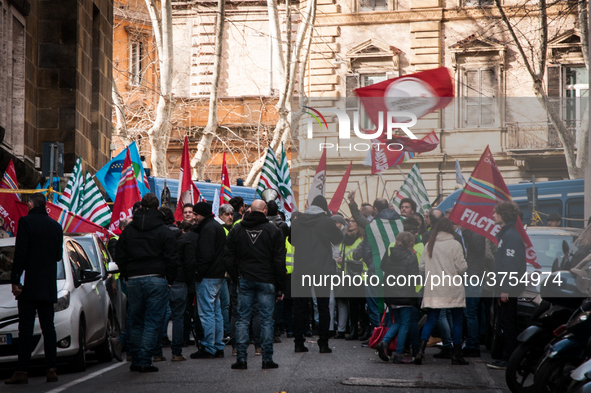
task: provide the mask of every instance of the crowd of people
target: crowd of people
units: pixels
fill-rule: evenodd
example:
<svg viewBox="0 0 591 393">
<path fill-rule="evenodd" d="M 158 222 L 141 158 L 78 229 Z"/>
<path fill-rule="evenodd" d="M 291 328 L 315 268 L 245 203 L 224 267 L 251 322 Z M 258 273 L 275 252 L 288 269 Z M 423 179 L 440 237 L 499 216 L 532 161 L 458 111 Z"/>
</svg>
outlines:
<svg viewBox="0 0 591 393">
<path fill-rule="evenodd" d="M 156 362 L 167 361 L 162 346 L 171 345 L 172 362 L 187 361 L 182 348 L 197 347 L 190 355 L 191 360 L 223 358 L 228 344 L 237 360 L 230 368 L 239 370 L 247 368 L 247 347 L 254 343 L 255 354 L 262 356 L 262 369 L 273 369 L 279 366 L 273 359 L 273 343 L 281 342 L 281 335 L 294 339 L 294 352 L 309 352 L 305 338 L 316 334 L 319 353 L 331 353 L 329 339 L 360 340 L 365 347 L 373 345 L 380 359 L 399 364 L 423 364 L 426 346 L 441 340 L 441 350 L 435 358 L 451 359 L 451 365 L 467 365 L 466 357 L 479 357 L 481 334 L 486 323 L 482 311 L 490 306 L 481 286 L 408 286 L 393 288 L 386 286 L 382 292 L 370 285 L 343 287 L 332 290 L 327 286 L 316 285 L 292 295 L 292 283 L 300 283 L 303 276 L 339 274 L 367 277 L 378 275 L 461 275 L 465 273 L 480 275 L 486 271 L 525 271 L 525 248 L 514 227 L 520 211 L 514 203 L 504 202 L 496 205 L 494 219 L 500 227 L 498 248 L 482 236 L 454 224 L 439 209 L 431 209 L 424 216 L 418 213 L 416 203 L 407 197 L 400 202 L 400 214 L 383 198 L 357 206 L 354 193 L 349 194 L 350 217 L 331 213 L 323 196 L 317 196 L 304 211 L 293 213 L 289 227 L 274 201 L 255 200 L 247 207 L 241 197 L 234 197 L 214 214 L 209 203 L 186 204 L 183 209 L 183 221 L 175 222 L 171 209 L 161 207 L 155 194 L 148 193 L 134 207 L 133 218 L 120 221 L 120 234 L 109 240 L 108 247 L 123 276 L 128 300 L 128 319 L 123 333 L 111 339 L 114 355 L 121 362 L 125 351 L 131 371 L 157 372 Z M 504 359 L 489 364 L 490 368 L 503 369 L 516 344 L 517 287 L 496 288 L 494 300 L 499 316 L 498 333 L 505 338 Z M 172 340 L 167 339 L 168 322 L 172 320 Z M 400 228 L 396 235 L 386 228 Z M 376 235 L 376 227 L 382 228 L 382 235 Z"/>
</svg>

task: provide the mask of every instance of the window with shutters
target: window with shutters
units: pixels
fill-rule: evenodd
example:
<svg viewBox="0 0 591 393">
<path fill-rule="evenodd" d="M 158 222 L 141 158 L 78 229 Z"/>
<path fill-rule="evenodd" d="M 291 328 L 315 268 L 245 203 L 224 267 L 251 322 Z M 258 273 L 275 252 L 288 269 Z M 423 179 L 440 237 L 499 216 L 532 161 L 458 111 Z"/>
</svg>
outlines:
<svg viewBox="0 0 591 393">
<path fill-rule="evenodd" d="M 587 68 L 584 66 L 564 66 L 564 76 L 565 80 L 564 85 L 564 101 L 565 105 L 564 116 L 567 123 L 567 127 L 576 127 L 581 121 L 586 108 L 588 104 L 589 92 L 589 76 Z"/>
<path fill-rule="evenodd" d="M 462 96 L 461 100 L 462 106 L 462 111 L 461 122 L 462 126 L 467 128 L 490 127 L 499 126 L 496 124 L 497 112 L 497 83 L 496 69 L 493 67 L 481 67 L 483 68 L 464 69 L 462 73 L 462 79 L 461 83 L 462 91 Z"/>
<path fill-rule="evenodd" d="M 130 79 L 131 85 L 136 86 L 140 85 L 142 80 L 142 62 L 143 54 L 144 50 L 142 42 L 136 41 L 132 41 L 130 47 L 130 62 L 129 60 L 130 68 Z"/>
</svg>

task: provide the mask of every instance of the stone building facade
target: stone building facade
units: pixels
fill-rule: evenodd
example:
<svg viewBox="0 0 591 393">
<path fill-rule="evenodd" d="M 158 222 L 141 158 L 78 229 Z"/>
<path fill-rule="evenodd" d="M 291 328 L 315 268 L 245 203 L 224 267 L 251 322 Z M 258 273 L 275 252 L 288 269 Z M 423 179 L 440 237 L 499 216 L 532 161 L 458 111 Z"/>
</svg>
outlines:
<svg viewBox="0 0 591 393">
<path fill-rule="evenodd" d="M 110 157 L 111 123 L 112 47 L 113 6 L 111 0 L 0 0 L 0 125 L 4 137 L 0 146 L 0 166 L 5 167 L 11 157 L 14 161 L 19 181 L 23 187 L 34 187 L 39 180 L 38 163 L 42 153 L 43 142 L 64 142 L 64 172 L 70 172 L 78 155 L 81 157 L 87 170 L 94 172 L 106 163 Z"/>
</svg>

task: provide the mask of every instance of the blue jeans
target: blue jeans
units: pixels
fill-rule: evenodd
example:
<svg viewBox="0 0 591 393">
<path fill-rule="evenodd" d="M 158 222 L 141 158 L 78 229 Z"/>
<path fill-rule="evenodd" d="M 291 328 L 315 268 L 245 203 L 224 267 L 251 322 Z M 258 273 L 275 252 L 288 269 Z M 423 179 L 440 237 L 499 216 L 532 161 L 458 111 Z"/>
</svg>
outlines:
<svg viewBox="0 0 591 393">
<path fill-rule="evenodd" d="M 220 300 L 223 319 L 224 333 L 224 337 L 230 334 L 230 296 L 228 288 L 228 283 L 225 279 L 221 287 Z"/>
<path fill-rule="evenodd" d="M 204 336 L 201 342 L 204 349 L 211 354 L 213 354 L 224 349 L 223 336 L 223 319 L 220 298 L 221 289 L 224 279 L 209 279 L 205 278 L 200 282 L 196 282 L 196 288 L 199 317 L 203 328 Z"/>
<path fill-rule="evenodd" d="M 407 335 L 407 341 L 412 347 L 413 351 L 418 351 L 419 345 L 420 344 L 419 331 L 418 323 L 421 317 L 421 311 L 415 307 L 411 307 L 411 313 L 409 333 Z"/>
<path fill-rule="evenodd" d="M 464 316 L 466 319 L 467 330 L 466 339 L 466 348 L 475 349 L 479 349 L 480 343 L 480 336 L 479 317 L 478 313 L 480 301 L 480 296 L 482 292 L 482 286 L 465 286 L 466 300 L 466 307 L 464 312 Z"/>
<path fill-rule="evenodd" d="M 453 323 L 452 333 L 453 339 L 453 344 L 456 346 L 462 344 L 462 332 L 463 316 L 464 308 L 452 308 L 447 310 L 451 312 Z M 428 341 L 431 333 L 438 321 L 440 314 L 441 309 L 428 309 L 427 316 L 427 320 L 423 328 L 421 336 L 421 340 Z"/>
<path fill-rule="evenodd" d="M 247 357 L 247 350 L 249 343 L 249 328 L 254 302 L 258 301 L 261 324 L 260 340 L 262 351 L 263 361 L 269 361 L 273 360 L 273 356 L 274 326 L 273 317 L 275 301 L 275 285 L 267 283 L 261 283 L 243 279 L 240 279 L 238 290 L 238 310 L 239 318 L 236 325 L 237 361 L 246 361 Z"/>
<path fill-rule="evenodd" d="M 380 326 L 381 314 L 377 302 L 377 292 L 376 288 L 368 285 L 365 288 L 367 308 L 367 315 L 368 313 L 370 327 L 373 328 Z"/>
<path fill-rule="evenodd" d="M 444 348 L 449 348 L 450 350 L 452 345 L 451 330 L 454 322 L 450 321 L 449 314 L 450 314 L 449 309 L 441 309 L 440 314 L 437 321 L 437 325 Z"/>
<path fill-rule="evenodd" d="M 383 341 L 388 345 L 394 337 L 398 334 L 398 338 L 396 350 L 396 354 L 402 354 L 404 350 L 404 344 L 405 344 L 407 335 L 409 331 L 411 319 L 411 309 L 414 307 L 406 307 L 402 308 L 398 308 L 392 309 L 394 316 L 394 323 L 389 327 L 387 332 L 383 338 Z"/>
<path fill-rule="evenodd" d="M 171 312 L 171 317 L 173 325 L 171 349 L 173 356 L 182 356 L 182 347 L 184 339 L 184 314 L 186 305 L 187 293 L 187 285 L 183 282 L 175 282 L 170 289 L 169 303 Z"/>
<path fill-rule="evenodd" d="M 133 277 L 128 280 L 128 295 L 131 321 L 130 346 L 132 349 L 132 365 L 141 366 L 148 366 L 152 364 L 152 357 L 156 349 L 159 334 L 162 330 L 162 322 L 164 318 L 169 296 L 169 287 L 166 279 L 157 277 Z"/>
</svg>

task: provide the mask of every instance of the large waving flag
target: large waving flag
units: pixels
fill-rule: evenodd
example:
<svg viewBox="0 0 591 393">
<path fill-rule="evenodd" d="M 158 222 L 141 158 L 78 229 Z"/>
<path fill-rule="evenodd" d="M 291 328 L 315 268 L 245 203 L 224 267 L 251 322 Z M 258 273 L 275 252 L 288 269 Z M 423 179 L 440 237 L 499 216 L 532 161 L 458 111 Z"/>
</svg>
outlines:
<svg viewBox="0 0 591 393">
<path fill-rule="evenodd" d="M 326 169 L 326 149 L 324 149 L 322 154 L 309 190 L 308 198 L 306 203 L 306 207 L 312 204 L 315 197 L 319 195 L 325 196 Z"/>
<path fill-rule="evenodd" d="M 286 215 L 286 223 L 290 221 L 291 215 L 296 209 L 292 188 L 290 174 L 285 152 L 282 145 L 281 161 L 278 161 L 272 149 L 268 148 L 266 158 L 264 162 L 256 192 L 260 196 L 265 189 L 271 188 L 278 192 L 278 198 L 277 200 L 279 209 Z"/>
<path fill-rule="evenodd" d="M 229 178 L 226 163 L 226 154 L 224 151 L 223 158 L 222 173 L 221 182 L 220 195 L 219 204 L 221 205 L 229 203 L 229 202 L 232 197 Z M 214 214 L 218 214 L 214 210 Z"/>
<path fill-rule="evenodd" d="M 126 149 L 126 155 L 119 183 L 109 226 L 109 230 L 112 231 L 118 229 L 121 220 L 132 217 L 132 211 L 133 205 L 141 199 L 137 181 L 135 176 L 129 149 Z"/>
<path fill-rule="evenodd" d="M 432 131 L 420 140 L 415 140 L 401 136 L 397 136 L 390 140 L 384 138 L 372 140 L 372 148 L 363 164 L 372 166 L 372 174 L 376 174 L 382 171 L 403 163 L 421 153 L 434 150 L 439 144 L 439 139 L 434 131 Z M 400 146 L 404 146 L 403 150 Z"/>
<path fill-rule="evenodd" d="M 422 179 L 418 164 L 415 164 L 410 171 L 402 186 L 393 197 L 392 202 L 397 212 L 400 213 L 400 203 L 403 198 L 411 198 L 417 205 L 417 212 L 424 215 L 431 207 L 426 189 Z"/>
<path fill-rule="evenodd" d="M 75 214 L 79 214 L 83 204 L 84 198 L 83 199 L 84 191 L 84 178 L 82 168 L 81 158 L 79 156 L 76 161 L 68 182 L 64 191 L 55 204 L 65 210 L 73 212 Z"/>
<path fill-rule="evenodd" d="M 118 186 L 126 155 L 128 149 L 130 156 L 141 197 L 150 191 L 149 186 L 141 160 L 139 152 L 135 141 L 104 166 L 95 174 L 96 179 L 100 182 L 111 200 L 114 201 L 117 193 Z"/>
<path fill-rule="evenodd" d="M 97 186 L 89 172 L 87 170 L 85 179 L 83 197 L 83 203 L 79 215 L 88 220 L 100 226 L 105 227 L 108 225 L 111 219 L 111 211 Z"/>
<path fill-rule="evenodd" d="M 179 190 L 177 200 L 177 206 L 175 212 L 175 220 L 179 221 L 183 221 L 183 206 L 188 203 L 193 204 L 193 205 L 203 200 L 200 192 L 191 179 L 191 172 L 188 145 L 188 139 L 185 135 L 179 178 Z"/>
<path fill-rule="evenodd" d="M 109 233 L 106 229 L 71 212 L 67 211 L 56 205 L 48 201 L 46 207 L 49 217 L 57 221 L 62 226 L 64 233 L 96 233 L 104 242 L 108 237 Z"/>
<path fill-rule="evenodd" d="M 21 202 L 20 197 L 17 193 L 0 193 L 0 215 L 4 220 L 3 230 L 15 234 L 17 233 L 19 218 L 28 214 L 28 209 L 27 204 Z M 18 189 L 18 184 L 14 165 L 11 158 L 0 183 L 0 188 L 5 189 Z"/>
<path fill-rule="evenodd" d="M 347 186 L 351 171 L 352 167 L 352 161 L 351 161 L 344 175 L 328 205 L 328 210 L 332 212 L 333 215 L 337 213 L 342 203 Z"/>
<path fill-rule="evenodd" d="M 458 199 L 449 217 L 451 221 L 484 236 L 496 244 L 498 243 L 495 236 L 501 229 L 499 225 L 495 224 L 493 218 L 494 208 L 498 203 L 512 200 L 507 187 L 490 150 L 487 146 Z M 515 226 L 521 237 L 526 247 L 526 253 L 527 263 L 531 264 L 536 268 L 540 268 L 532 243 L 524 229 L 520 219 Z"/>
</svg>

